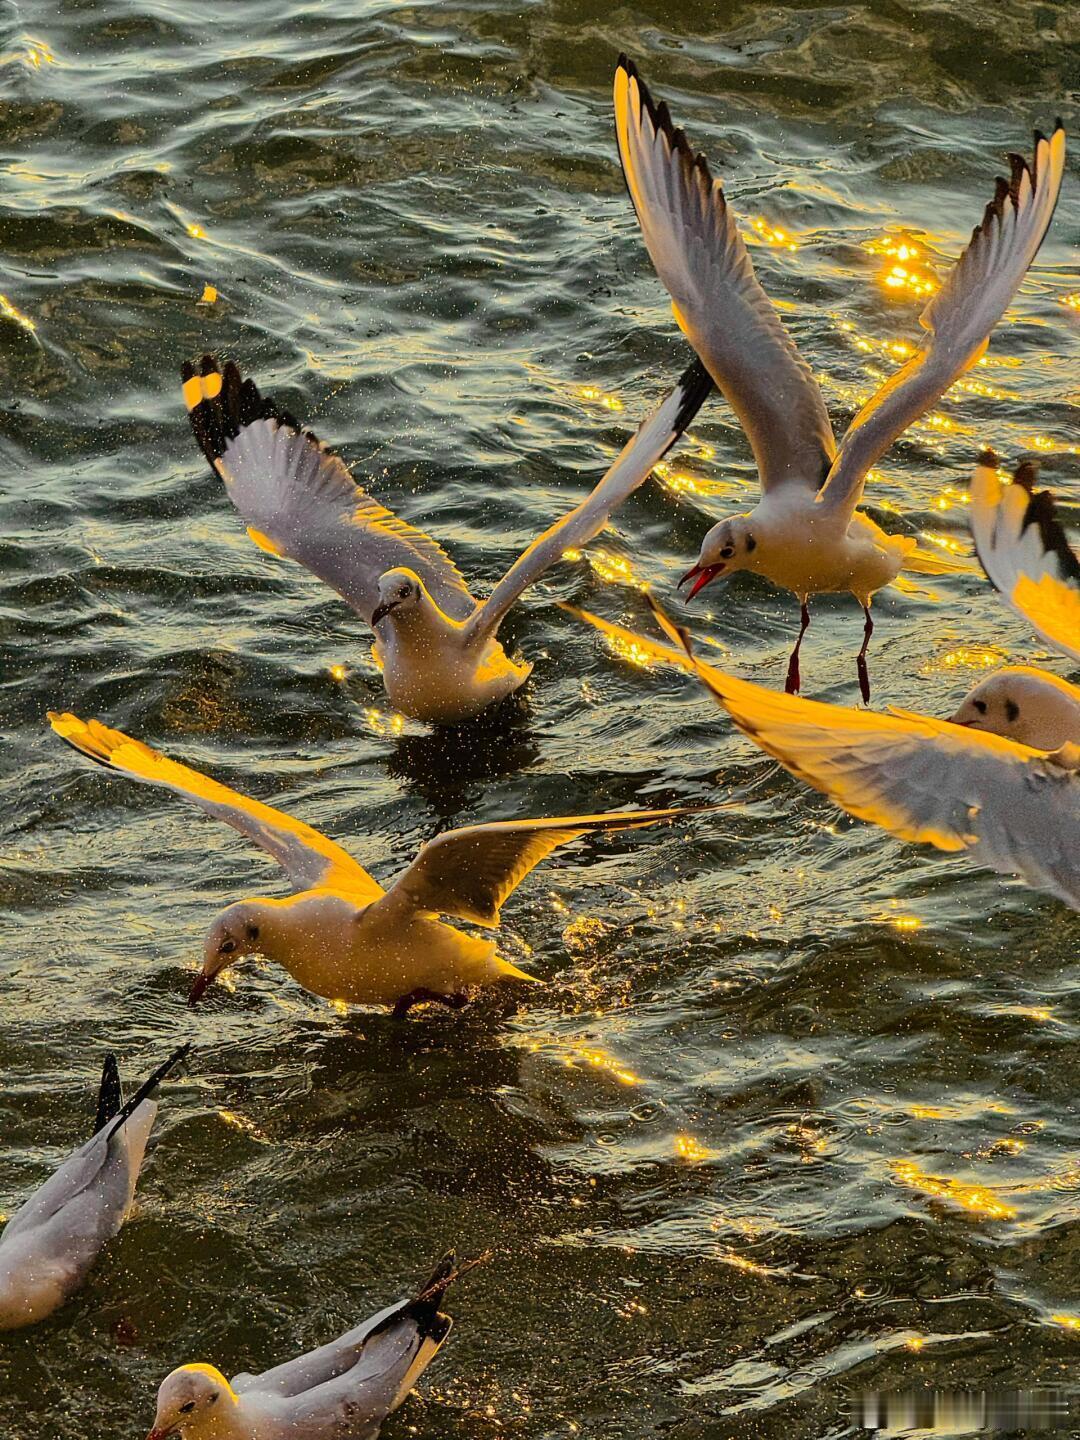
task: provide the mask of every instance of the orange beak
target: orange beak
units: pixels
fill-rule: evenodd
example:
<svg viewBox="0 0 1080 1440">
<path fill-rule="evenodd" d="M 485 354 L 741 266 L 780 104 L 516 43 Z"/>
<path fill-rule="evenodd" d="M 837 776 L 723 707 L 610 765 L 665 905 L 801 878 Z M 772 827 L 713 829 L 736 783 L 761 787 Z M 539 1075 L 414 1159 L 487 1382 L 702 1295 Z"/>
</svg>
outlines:
<svg viewBox="0 0 1080 1440">
<path fill-rule="evenodd" d="M 724 565 L 716 565 L 702 566 L 695 564 L 681 577 L 677 588 L 681 589 L 683 585 L 692 580 L 693 584 L 687 595 L 687 600 L 693 599 L 696 594 L 724 571 Z"/>
</svg>

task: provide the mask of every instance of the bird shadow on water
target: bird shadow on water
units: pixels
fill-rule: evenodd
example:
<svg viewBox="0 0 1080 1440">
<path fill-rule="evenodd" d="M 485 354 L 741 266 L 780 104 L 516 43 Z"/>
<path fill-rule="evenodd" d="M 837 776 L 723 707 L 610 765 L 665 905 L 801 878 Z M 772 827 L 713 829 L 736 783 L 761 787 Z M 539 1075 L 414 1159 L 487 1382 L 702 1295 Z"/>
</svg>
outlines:
<svg viewBox="0 0 1080 1440">
<path fill-rule="evenodd" d="M 428 733 L 404 736 L 396 741 L 387 759 L 387 773 L 407 790 L 420 795 L 444 824 L 448 823 L 474 803 L 477 789 L 489 781 L 533 767 L 540 760 L 541 750 L 529 724 L 528 697 L 519 691 L 465 725 L 440 727 Z"/>
</svg>

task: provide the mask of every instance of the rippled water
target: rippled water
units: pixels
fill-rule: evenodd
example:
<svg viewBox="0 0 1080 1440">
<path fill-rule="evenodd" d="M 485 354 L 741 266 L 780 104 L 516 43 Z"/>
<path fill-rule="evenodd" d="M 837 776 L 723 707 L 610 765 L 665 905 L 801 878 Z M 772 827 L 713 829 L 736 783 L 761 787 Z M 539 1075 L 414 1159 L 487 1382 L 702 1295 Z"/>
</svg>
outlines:
<svg viewBox="0 0 1080 1440">
<path fill-rule="evenodd" d="M 236 357 L 337 446 L 384 500 L 443 538 L 482 592 L 553 513 L 577 500 L 686 358 L 641 244 L 615 163 L 608 90 L 616 53 L 628 48 L 725 177 L 761 270 L 842 421 L 917 337 L 918 287 L 945 269 L 988 199 L 999 155 L 1060 112 L 1076 132 L 1080 23 L 1075 7 L 1028 0 L 813 5 L 506 3 L 71 0 L 0 8 L 2 194 L 0 704 L 6 757 L 0 1207 L 9 1210 L 86 1132 L 103 1050 L 138 1076 L 183 1037 L 199 1046 L 189 1077 L 168 1086 L 138 1211 L 72 1306 L 0 1348 L 5 1434 L 21 1440 L 142 1435 L 162 1373 L 189 1358 L 255 1370 L 326 1337 L 399 1293 L 446 1246 L 495 1254 L 455 1295 L 456 1336 L 388 1435 L 817 1436 L 845 1431 L 847 1393 L 909 1385 L 1065 1384 L 1074 1372 L 1080 1322 L 1080 1122 L 1076 1110 L 1076 923 L 1055 902 L 845 820 L 732 734 L 687 678 L 627 667 L 552 604 L 559 597 L 644 625 L 638 578 L 668 593 L 711 518 L 753 494 L 749 447 L 715 399 L 666 474 L 631 499 L 602 540 L 532 593 L 506 629 L 537 665 L 526 716 L 462 746 L 391 715 L 358 620 L 306 573 L 258 553 L 194 450 L 179 401 L 179 362 L 211 346 Z M 214 908 L 282 880 L 233 835 L 161 795 L 94 772 L 46 732 L 44 709 L 93 712 L 344 839 L 384 879 L 438 828 L 478 819 L 719 797 L 734 803 L 712 822 L 575 847 L 537 871 L 508 905 L 504 946 L 549 982 L 518 1016 L 338 1014 L 269 968 L 238 970 L 236 991 L 188 1014 L 184 987 Z M 966 549 L 962 497 L 976 444 L 1041 453 L 1078 517 L 1076 164 L 1048 244 L 983 365 L 888 455 L 867 499 L 882 521 Z M 972 571 L 881 594 L 872 659 L 878 700 L 949 714 L 979 666 L 1038 653 Z M 694 613 L 696 627 L 738 671 L 778 686 L 797 618 L 791 599 L 741 576 Z M 803 657 L 810 692 L 852 703 L 860 616 L 848 599 L 821 600 Z"/>
</svg>

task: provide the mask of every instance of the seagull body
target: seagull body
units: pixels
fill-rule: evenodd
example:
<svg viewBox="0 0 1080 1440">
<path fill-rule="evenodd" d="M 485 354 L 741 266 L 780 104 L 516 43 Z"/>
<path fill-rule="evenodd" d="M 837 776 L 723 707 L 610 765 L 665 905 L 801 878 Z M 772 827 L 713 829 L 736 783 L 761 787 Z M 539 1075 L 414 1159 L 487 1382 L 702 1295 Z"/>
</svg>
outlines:
<svg viewBox="0 0 1080 1440">
<path fill-rule="evenodd" d="M 869 686 L 865 655 L 873 627 L 869 609 L 873 593 L 894 579 L 916 547 L 914 539 L 888 535 L 858 509 L 870 468 L 906 428 L 924 413 L 978 358 L 1034 258 L 1052 217 L 1063 173 L 1065 145 L 1060 123 L 1050 140 L 1036 134 L 1034 164 L 1010 155 L 1011 180 L 999 180 L 993 200 L 947 281 L 919 318 L 929 337 L 921 350 L 879 390 L 855 417 L 838 449 L 818 385 L 759 283 L 718 181 L 672 120 L 665 104 L 655 104 L 632 62 L 621 56 L 614 85 L 616 131 L 623 172 L 648 252 L 673 302 L 675 318 L 740 420 L 758 464 L 763 499 L 751 512 L 718 522 L 705 536 L 698 560 L 683 578 L 692 596 L 710 582 L 739 570 L 751 570 L 799 596 L 802 627 L 788 666 L 787 690 L 800 687 L 799 650 L 809 621 L 808 598 L 820 592 L 851 592 L 865 613 L 863 646 L 858 658 L 859 689 L 868 704 Z"/>
<path fill-rule="evenodd" d="M 1075 909 L 1080 909 L 1080 745 L 1067 743 L 1050 754 L 998 735 L 894 708 L 885 715 L 777 693 L 731 675 L 694 657 L 685 633 L 674 629 L 654 604 L 653 609 L 672 642 L 667 646 L 580 611 L 583 618 L 636 653 L 692 670 L 748 737 L 795 776 L 858 818 L 872 822 L 905 841 L 927 843 L 947 852 L 966 851 L 977 862 L 1004 873 L 1019 874 L 1028 884 L 1051 893 Z"/>
<path fill-rule="evenodd" d="M 66 1160 L 9 1220 L 0 1239 L 0 1330 L 20 1328 L 47 1318 L 81 1287 L 105 1244 L 118 1233 L 129 1211 L 157 1109 L 154 1094 L 163 1077 L 188 1053 L 187 1045 L 176 1051 L 127 1103 L 123 1102 L 115 1056 L 106 1056 L 99 1097 L 94 1136 Z"/>
<path fill-rule="evenodd" d="M 374 1440 L 385 1418 L 402 1404 L 453 1328 L 451 1318 L 438 1310 L 445 1291 L 455 1276 L 453 1257 L 448 1255 L 416 1298 L 391 1306 L 330 1343 L 259 1375 L 241 1374 L 229 1381 L 216 1367 L 204 1364 L 183 1365 L 169 1374 L 159 1387 L 155 1423 L 146 1440 Z"/>
<path fill-rule="evenodd" d="M 1070 545 L 1050 491 L 1034 491 L 1037 473 L 1033 465 L 1024 463 L 1016 471 L 1011 485 L 1002 485 L 996 455 L 986 450 L 981 456 L 970 486 L 970 524 L 978 556 L 985 572 L 1006 605 L 1023 618 L 1042 639 L 1069 658 L 1080 661 L 1080 560 Z"/>
<path fill-rule="evenodd" d="M 197 370 L 190 363 L 183 367 L 183 393 L 197 441 L 246 523 L 252 540 L 273 555 L 295 559 L 330 585 L 376 631 L 375 653 L 391 703 L 402 713 L 433 724 L 460 724 L 510 694 L 526 680 L 533 666 L 509 658 L 496 638 L 500 623 L 524 590 L 560 560 L 564 551 L 584 544 L 600 532 L 617 506 L 641 484 L 690 423 L 713 385 L 703 366 L 696 360 L 628 443 L 591 494 L 530 544 L 484 602 L 475 601 L 458 569 L 436 540 L 401 520 L 358 487 L 343 462 L 229 362 L 222 368 L 207 354 Z"/>
<path fill-rule="evenodd" d="M 951 718 L 953 723 L 1001 735 L 1032 748 L 1050 751 L 1070 743 L 1080 745 L 1080 688 L 1049 672 L 1026 666 L 1008 666 L 996 671 L 971 691 Z"/>
<path fill-rule="evenodd" d="M 694 811 L 680 808 L 480 824 L 446 832 L 429 841 L 387 891 L 342 848 L 301 821 L 232 790 L 97 721 L 50 712 L 52 729 L 84 756 L 137 781 L 168 788 L 260 845 L 285 869 L 298 892 L 286 899 L 263 897 L 242 900 L 224 909 L 212 924 L 205 943 L 203 966 L 189 997 L 196 1003 L 217 974 L 246 954 L 258 953 L 278 962 L 305 988 L 326 998 L 367 1005 L 392 1005 L 399 1016 L 421 1001 L 439 1001 L 457 1009 L 473 987 L 537 981 L 499 956 L 495 945 L 441 921 L 444 914 L 490 929 L 499 925 L 501 907 L 520 881 L 557 847 L 588 834 L 644 827 Z"/>
</svg>

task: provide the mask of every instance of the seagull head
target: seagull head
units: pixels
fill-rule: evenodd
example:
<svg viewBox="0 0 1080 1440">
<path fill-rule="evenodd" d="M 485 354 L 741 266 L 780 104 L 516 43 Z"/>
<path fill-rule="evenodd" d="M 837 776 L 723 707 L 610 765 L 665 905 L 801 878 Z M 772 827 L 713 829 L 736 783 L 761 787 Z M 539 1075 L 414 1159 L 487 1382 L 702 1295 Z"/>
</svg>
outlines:
<svg viewBox="0 0 1080 1440">
<path fill-rule="evenodd" d="M 193 1006 L 201 999 L 217 975 L 244 955 L 251 953 L 264 953 L 264 919 L 261 906 L 256 901 L 240 901 L 228 907 L 217 916 L 206 936 L 202 968 L 189 993 L 188 1003 Z"/>
<path fill-rule="evenodd" d="M 744 568 L 752 568 L 751 556 L 757 543 L 752 533 L 749 516 L 738 515 L 720 522 L 709 531 L 703 540 L 698 560 L 681 578 L 679 586 L 692 582 L 686 598 L 691 599 L 702 589 L 714 580 Z"/>
<path fill-rule="evenodd" d="M 181 1367 L 171 1372 L 159 1387 L 154 1425 L 146 1440 L 213 1440 L 236 1434 L 228 1411 L 237 1404 L 237 1397 L 224 1375 L 211 1365 L 193 1364 Z"/>
<path fill-rule="evenodd" d="M 950 718 L 953 723 L 997 734 L 1036 749 L 1055 749 L 1067 741 L 1080 738 L 1080 704 L 1072 688 L 1058 677 L 1029 667 L 1003 667 L 975 686 Z"/>
<path fill-rule="evenodd" d="M 371 625 L 373 629 L 385 618 L 392 615 L 394 624 L 399 623 L 419 611 L 427 594 L 423 581 L 413 570 L 403 567 L 384 572 L 379 578 L 378 585 L 379 600 L 371 616 Z"/>
</svg>

